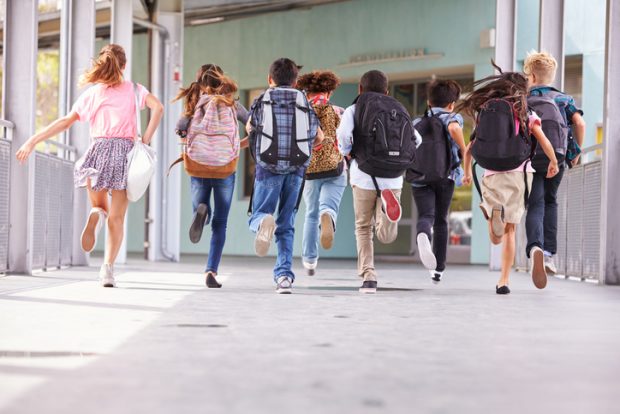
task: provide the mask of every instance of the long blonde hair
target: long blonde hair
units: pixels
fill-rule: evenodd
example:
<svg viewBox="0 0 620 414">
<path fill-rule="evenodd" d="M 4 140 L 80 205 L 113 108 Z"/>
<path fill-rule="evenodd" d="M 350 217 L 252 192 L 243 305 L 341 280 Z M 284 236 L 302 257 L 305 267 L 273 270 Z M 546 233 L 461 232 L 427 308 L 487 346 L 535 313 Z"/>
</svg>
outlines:
<svg viewBox="0 0 620 414">
<path fill-rule="evenodd" d="M 123 82 L 123 70 L 126 64 L 126 57 L 124 49 L 120 45 L 114 44 L 108 44 L 101 49 L 96 59 L 93 60 L 92 67 L 83 74 L 79 83 L 81 86 L 91 83 L 102 83 L 109 86 L 117 86 Z"/>
</svg>

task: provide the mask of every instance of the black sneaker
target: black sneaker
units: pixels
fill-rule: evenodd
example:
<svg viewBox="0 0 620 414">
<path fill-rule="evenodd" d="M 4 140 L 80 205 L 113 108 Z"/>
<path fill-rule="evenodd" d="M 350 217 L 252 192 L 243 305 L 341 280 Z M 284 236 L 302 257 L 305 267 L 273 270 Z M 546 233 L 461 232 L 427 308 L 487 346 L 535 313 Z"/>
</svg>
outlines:
<svg viewBox="0 0 620 414">
<path fill-rule="evenodd" d="M 359 290 L 360 293 L 371 294 L 372 294 L 376 293 L 377 289 L 377 281 L 375 281 L 365 280 Z"/>
<path fill-rule="evenodd" d="M 217 280 L 214 273 L 212 272 L 207 272 L 206 277 L 205 283 L 208 288 L 220 288 L 223 286 Z"/>
<path fill-rule="evenodd" d="M 200 241 L 201 237 L 208 214 L 208 209 L 206 204 L 202 203 L 198 205 L 198 206 L 194 215 L 192 223 L 190 227 L 189 234 L 190 241 L 195 244 Z"/>
<path fill-rule="evenodd" d="M 505 295 L 510 293 L 510 288 L 506 285 L 500 287 L 496 286 L 496 293 L 501 295 Z"/>
</svg>

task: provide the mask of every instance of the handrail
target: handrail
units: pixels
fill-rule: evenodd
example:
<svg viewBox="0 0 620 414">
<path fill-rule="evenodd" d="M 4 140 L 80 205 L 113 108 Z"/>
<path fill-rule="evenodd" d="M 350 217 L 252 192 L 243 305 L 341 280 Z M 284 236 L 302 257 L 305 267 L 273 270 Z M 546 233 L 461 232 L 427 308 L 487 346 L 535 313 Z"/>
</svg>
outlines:
<svg viewBox="0 0 620 414">
<path fill-rule="evenodd" d="M 77 153 L 77 151 L 76 147 L 52 140 L 48 140 L 44 142 L 47 144 L 45 145 L 53 145 L 60 149 L 68 151 L 72 153 Z"/>
<path fill-rule="evenodd" d="M 10 121 L 2 119 L 0 119 L 0 127 L 6 127 L 4 128 L 14 129 L 15 127 L 14 123 Z"/>
</svg>

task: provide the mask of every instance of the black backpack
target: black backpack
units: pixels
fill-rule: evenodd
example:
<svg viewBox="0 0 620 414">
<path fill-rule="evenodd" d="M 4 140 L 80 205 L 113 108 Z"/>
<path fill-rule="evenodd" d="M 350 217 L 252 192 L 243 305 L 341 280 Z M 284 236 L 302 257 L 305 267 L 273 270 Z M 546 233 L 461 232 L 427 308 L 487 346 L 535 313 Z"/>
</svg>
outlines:
<svg viewBox="0 0 620 414">
<path fill-rule="evenodd" d="M 406 180 L 411 183 L 424 184 L 429 184 L 449 177 L 450 172 L 454 167 L 452 163 L 451 141 L 446 127 L 443 121 L 439 118 L 439 114 L 435 114 L 430 107 L 415 125 L 414 128 L 418 131 L 422 138 L 422 143 L 415 149 L 415 158 L 411 166 L 406 173 Z"/>
<path fill-rule="evenodd" d="M 553 147 L 559 164 L 565 161 L 568 145 L 569 129 L 566 118 L 554 100 L 555 95 L 560 94 L 558 90 L 553 89 L 549 94 L 544 94 L 537 93 L 528 97 L 528 107 L 537 113 L 541 119 L 543 131 Z M 539 146 L 536 150 L 532 159 L 532 164 L 536 171 L 546 171 L 550 161 Z"/>
<path fill-rule="evenodd" d="M 402 104 L 392 97 L 384 94 L 372 92 L 365 92 L 357 97 L 354 103 L 356 104 L 354 122 L 352 157 L 356 160 L 360 169 L 374 178 L 378 177 L 387 178 L 395 178 L 401 176 L 414 160 L 415 144 L 415 137 L 410 116 Z"/>
<path fill-rule="evenodd" d="M 483 105 L 478 114 L 474 131 L 471 137 L 472 144 L 471 149 L 472 156 L 477 163 L 484 168 L 496 171 L 509 171 L 518 167 L 532 156 L 535 146 L 529 133 L 521 128 L 517 134 L 516 116 L 513 104 L 503 99 L 491 99 Z"/>
</svg>

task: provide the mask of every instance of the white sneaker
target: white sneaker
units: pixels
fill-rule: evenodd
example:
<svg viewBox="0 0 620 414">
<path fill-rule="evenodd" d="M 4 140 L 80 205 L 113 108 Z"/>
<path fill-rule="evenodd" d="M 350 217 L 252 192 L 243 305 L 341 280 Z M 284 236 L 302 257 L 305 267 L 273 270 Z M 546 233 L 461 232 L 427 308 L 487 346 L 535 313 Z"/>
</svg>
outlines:
<svg viewBox="0 0 620 414">
<path fill-rule="evenodd" d="M 553 256 L 549 256 L 545 255 L 544 262 L 546 272 L 554 275 L 557 274 L 557 270 L 556 266 L 554 262 Z"/>
<path fill-rule="evenodd" d="M 441 280 L 443 275 L 443 271 L 429 270 L 429 272 L 431 276 L 431 280 L 433 284 L 439 284 Z"/>
<path fill-rule="evenodd" d="M 311 263 L 307 262 L 302 259 L 302 263 L 303 267 L 307 270 L 307 274 L 308 276 L 312 276 L 315 274 L 315 270 L 318 264 L 318 261 L 313 263 Z"/>
<path fill-rule="evenodd" d="M 292 281 L 290 277 L 286 276 L 280 276 L 277 280 L 276 292 L 279 294 L 291 294 L 292 292 Z"/>
<path fill-rule="evenodd" d="M 255 252 L 257 256 L 262 257 L 267 256 L 271 242 L 275 231 L 276 225 L 274 217 L 271 215 L 266 215 L 262 220 L 258 232 L 256 233 L 255 244 Z"/>
<path fill-rule="evenodd" d="M 435 270 L 437 266 L 436 258 L 432 250 L 430 241 L 425 233 L 419 233 L 417 237 L 417 244 L 420 258 L 425 268 L 429 270 Z"/>
<path fill-rule="evenodd" d="M 101 228 L 105 222 L 107 216 L 106 212 L 102 209 L 97 207 L 93 207 L 90 212 L 85 226 L 81 235 L 81 246 L 84 251 L 88 253 L 92 251 L 96 245 L 97 241 L 97 236 Z"/>
<path fill-rule="evenodd" d="M 99 279 L 102 286 L 107 288 L 111 288 L 116 287 L 116 285 L 113 273 L 113 269 L 112 265 L 103 264 L 100 269 L 99 275 Z"/>
<path fill-rule="evenodd" d="M 545 269 L 544 258 L 544 254 L 543 250 L 539 247 L 536 246 L 531 249 L 530 254 L 530 266 L 532 279 L 535 286 L 539 289 L 545 289 L 547 282 L 547 274 Z"/>
</svg>

